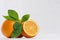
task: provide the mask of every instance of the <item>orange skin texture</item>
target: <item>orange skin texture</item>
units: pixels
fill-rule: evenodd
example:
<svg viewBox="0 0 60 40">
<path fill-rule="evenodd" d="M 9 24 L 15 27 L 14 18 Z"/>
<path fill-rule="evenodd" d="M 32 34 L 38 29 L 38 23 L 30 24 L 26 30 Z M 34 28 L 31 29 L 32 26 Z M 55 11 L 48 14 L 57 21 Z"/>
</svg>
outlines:
<svg viewBox="0 0 60 40">
<path fill-rule="evenodd" d="M 15 22 L 13 21 L 7 20 L 3 23 L 2 30 L 3 35 L 4 35 L 9 38 L 11 35 L 14 29 L 13 30 L 13 26 Z"/>
</svg>

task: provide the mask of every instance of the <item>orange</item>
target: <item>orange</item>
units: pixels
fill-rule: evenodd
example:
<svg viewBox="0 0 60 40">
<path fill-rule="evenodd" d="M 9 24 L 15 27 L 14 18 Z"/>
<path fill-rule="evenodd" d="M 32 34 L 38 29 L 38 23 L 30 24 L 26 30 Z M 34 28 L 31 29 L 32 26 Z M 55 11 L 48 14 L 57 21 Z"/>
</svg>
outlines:
<svg viewBox="0 0 60 40">
<path fill-rule="evenodd" d="M 28 38 L 30 38 L 36 36 L 38 32 L 38 27 L 36 23 L 34 21 L 30 20 L 23 23 L 23 30 L 22 35 Z"/>
<path fill-rule="evenodd" d="M 14 29 L 13 30 L 13 26 L 15 22 L 8 20 L 7 20 L 3 23 L 2 30 L 3 35 L 7 36 L 5 37 L 10 37 Z"/>
</svg>

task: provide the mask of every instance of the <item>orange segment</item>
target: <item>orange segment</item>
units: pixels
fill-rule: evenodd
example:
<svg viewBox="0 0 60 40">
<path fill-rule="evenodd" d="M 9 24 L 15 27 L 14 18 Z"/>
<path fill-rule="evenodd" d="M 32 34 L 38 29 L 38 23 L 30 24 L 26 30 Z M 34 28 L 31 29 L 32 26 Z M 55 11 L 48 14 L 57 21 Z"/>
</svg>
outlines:
<svg viewBox="0 0 60 40">
<path fill-rule="evenodd" d="M 31 36 L 31 37 L 36 35 L 38 31 L 38 27 L 36 23 L 34 21 L 30 20 L 31 21 L 26 21 L 23 25 L 23 30 L 25 33 L 25 35 Z"/>
<path fill-rule="evenodd" d="M 13 30 L 13 26 L 14 22 L 9 20 L 7 20 L 3 23 L 2 30 L 3 35 L 7 36 L 5 37 L 10 37 L 14 29 Z"/>
</svg>

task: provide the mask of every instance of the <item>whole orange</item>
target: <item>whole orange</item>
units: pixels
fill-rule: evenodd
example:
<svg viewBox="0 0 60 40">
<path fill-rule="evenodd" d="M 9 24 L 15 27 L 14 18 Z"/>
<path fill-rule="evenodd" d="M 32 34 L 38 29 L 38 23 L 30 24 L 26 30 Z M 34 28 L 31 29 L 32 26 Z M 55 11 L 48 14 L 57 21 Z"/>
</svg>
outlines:
<svg viewBox="0 0 60 40">
<path fill-rule="evenodd" d="M 5 37 L 10 37 L 14 29 L 13 30 L 13 26 L 15 22 L 13 21 L 7 20 L 3 23 L 2 27 L 2 31 L 3 35 L 7 36 Z"/>
</svg>

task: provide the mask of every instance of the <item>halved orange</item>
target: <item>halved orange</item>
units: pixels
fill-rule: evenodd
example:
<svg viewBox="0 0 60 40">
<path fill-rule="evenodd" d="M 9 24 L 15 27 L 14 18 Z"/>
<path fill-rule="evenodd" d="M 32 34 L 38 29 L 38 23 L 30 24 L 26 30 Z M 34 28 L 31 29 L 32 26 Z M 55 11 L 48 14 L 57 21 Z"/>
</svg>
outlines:
<svg viewBox="0 0 60 40">
<path fill-rule="evenodd" d="M 14 29 L 13 26 L 15 22 L 8 20 L 7 20 L 3 23 L 2 30 L 3 35 L 7 36 L 5 37 L 10 37 Z"/>
<path fill-rule="evenodd" d="M 38 31 L 38 27 L 36 23 L 32 20 L 30 20 L 23 23 L 23 30 L 22 35 L 28 38 L 35 37 L 33 36 L 37 35 Z"/>
</svg>

